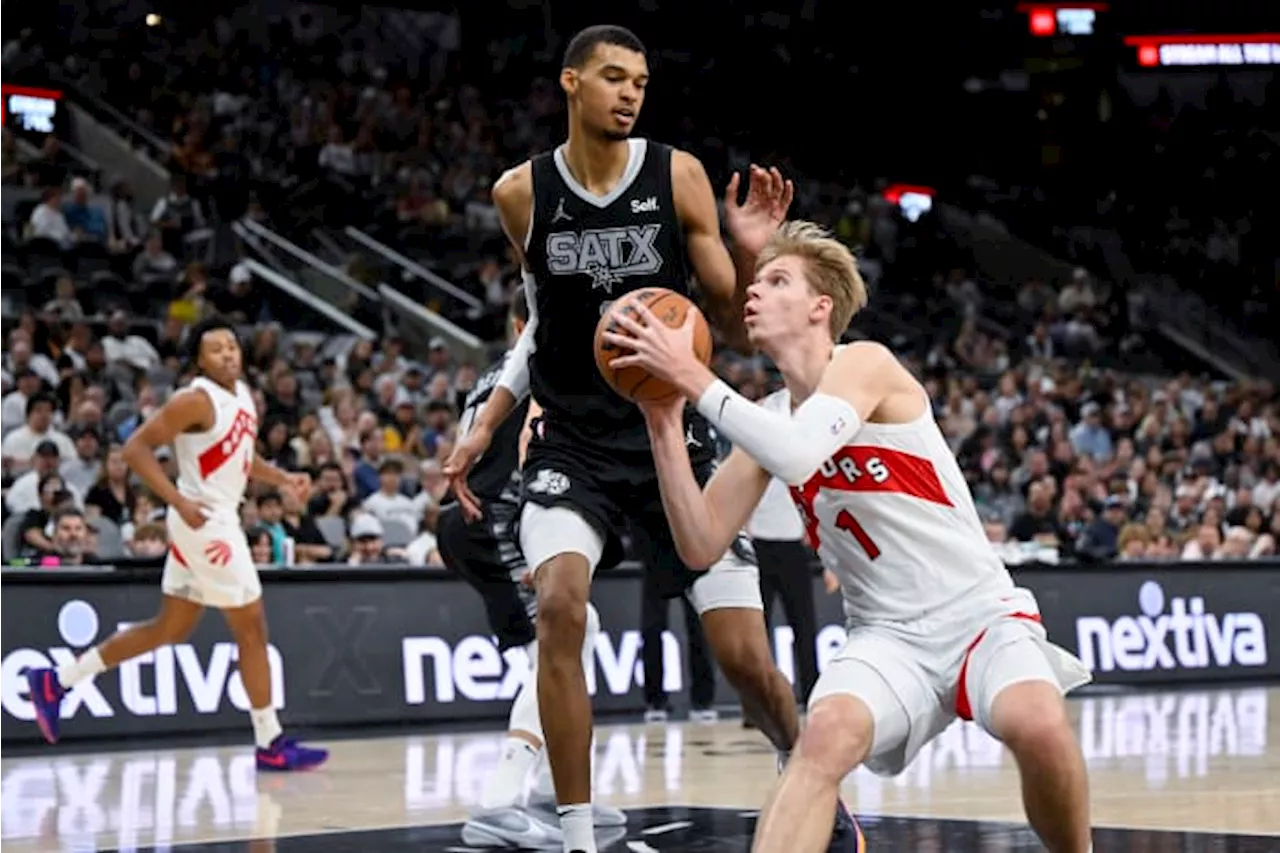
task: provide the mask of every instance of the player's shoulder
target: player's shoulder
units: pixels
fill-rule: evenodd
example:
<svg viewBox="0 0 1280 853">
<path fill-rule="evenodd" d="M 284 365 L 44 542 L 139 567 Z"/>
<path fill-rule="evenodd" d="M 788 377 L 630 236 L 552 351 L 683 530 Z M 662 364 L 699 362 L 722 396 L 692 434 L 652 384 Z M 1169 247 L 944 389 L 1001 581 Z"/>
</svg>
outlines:
<svg viewBox="0 0 1280 853">
<path fill-rule="evenodd" d="M 862 373 L 872 370 L 885 370 L 900 366 L 897 357 L 889 348 L 878 342 L 862 340 L 836 346 L 829 369 L 842 372 L 855 371 Z"/>
<path fill-rule="evenodd" d="M 533 188 L 532 173 L 532 160 L 526 160 L 521 163 L 503 172 L 492 187 L 492 196 L 496 204 L 500 205 L 517 203 L 521 201 L 527 201 L 531 197 Z"/>
<path fill-rule="evenodd" d="M 690 179 L 707 180 L 707 173 L 701 160 L 692 153 L 676 147 L 671 147 L 671 165 L 673 180 L 679 180 Z"/>
</svg>

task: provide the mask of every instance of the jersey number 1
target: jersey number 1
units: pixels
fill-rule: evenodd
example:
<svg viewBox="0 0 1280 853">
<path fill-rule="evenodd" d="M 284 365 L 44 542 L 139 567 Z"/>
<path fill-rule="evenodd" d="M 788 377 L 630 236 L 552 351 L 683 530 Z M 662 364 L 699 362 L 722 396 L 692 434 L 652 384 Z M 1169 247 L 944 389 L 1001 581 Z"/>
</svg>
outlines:
<svg viewBox="0 0 1280 853">
<path fill-rule="evenodd" d="M 876 560 L 882 552 L 861 525 L 848 510 L 841 510 L 836 518 L 836 526 L 840 529 L 850 533 L 865 552 L 870 560 Z"/>
</svg>

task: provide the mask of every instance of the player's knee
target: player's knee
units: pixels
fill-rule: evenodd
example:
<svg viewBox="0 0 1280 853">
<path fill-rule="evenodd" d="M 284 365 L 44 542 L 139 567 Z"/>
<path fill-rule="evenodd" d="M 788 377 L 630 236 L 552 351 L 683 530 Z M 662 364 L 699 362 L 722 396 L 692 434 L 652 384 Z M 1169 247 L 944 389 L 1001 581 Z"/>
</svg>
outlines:
<svg viewBox="0 0 1280 853">
<path fill-rule="evenodd" d="M 1049 757 L 1065 749 L 1074 749 L 1075 737 L 1067 715 L 1065 704 L 1056 686 L 1044 681 L 1026 681 L 1013 684 L 1005 688 L 996 696 L 991 709 L 991 729 L 1016 755 Z"/>
<path fill-rule="evenodd" d="M 540 647 L 547 651 L 563 651 L 577 657 L 585 634 L 588 614 L 587 607 L 587 587 L 565 582 L 557 564 L 561 560 L 557 556 L 539 569 L 538 576 L 538 598 L 537 631 Z"/>
<path fill-rule="evenodd" d="M 264 611 L 260 601 L 232 611 L 225 611 L 228 627 L 236 642 L 242 646 L 265 646 L 268 641 L 268 629 Z"/>
<path fill-rule="evenodd" d="M 818 701 L 810 711 L 807 722 L 798 742 L 796 754 L 809 768 L 827 777 L 839 780 L 865 759 L 871 748 L 873 732 L 873 723 L 869 712 L 861 701 L 851 696 L 833 695 Z"/>
</svg>

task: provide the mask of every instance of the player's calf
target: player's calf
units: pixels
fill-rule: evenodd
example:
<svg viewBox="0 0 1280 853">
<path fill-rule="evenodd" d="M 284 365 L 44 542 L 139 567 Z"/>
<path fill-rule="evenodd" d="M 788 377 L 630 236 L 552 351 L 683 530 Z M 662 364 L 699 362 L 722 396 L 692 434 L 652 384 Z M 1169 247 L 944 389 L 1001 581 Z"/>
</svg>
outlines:
<svg viewBox="0 0 1280 853">
<path fill-rule="evenodd" d="M 1091 849 L 1087 776 L 1083 756 L 1057 684 L 1042 680 L 1028 680 L 1009 685 L 997 693 L 990 709 L 989 729 L 1013 752 L 1020 771 L 1024 804 L 1029 821 L 1047 847 L 1055 853 L 1082 853 Z"/>
<path fill-rule="evenodd" d="M 808 722 L 772 796 L 762 812 L 752 849 L 758 853 L 818 853 L 825 850 L 860 851 L 866 847 L 860 831 L 839 802 L 839 786 L 844 777 L 866 758 L 872 746 L 873 724 L 871 713 L 863 701 L 847 694 L 835 694 L 819 700 L 810 711 Z"/>
<path fill-rule="evenodd" d="M 727 680 L 739 694 L 746 715 L 770 740 L 784 756 L 793 748 L 800 727 L 792 687 L 774 664 L 761 611 L 748 608 L 722 608 L 706 611 L 702 616 L 703 628 L 716 661 Z"/>
</svg>

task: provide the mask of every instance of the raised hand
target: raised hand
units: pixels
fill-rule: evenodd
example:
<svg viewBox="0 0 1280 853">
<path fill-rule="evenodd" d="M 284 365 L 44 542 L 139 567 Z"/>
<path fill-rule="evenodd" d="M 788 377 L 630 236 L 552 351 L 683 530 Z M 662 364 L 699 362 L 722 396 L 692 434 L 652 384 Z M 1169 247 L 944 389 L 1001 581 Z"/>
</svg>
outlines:
<svg viewBox="0 0 1280 853">
<path fill-rule="evenodd" d="M 727 187 L 724 200 L 727 226 L 735 241 L 746 251 L 757 255 L 769 238 L 785 219 L 794 195 L 794 186 L 791 180 L 785 179 L 776 167 L 768 169 L 752 164 L 749 169 L 749 186 L 745 202 L 738 204 L 741 173 L 734 172 Z"/>
</svg>

